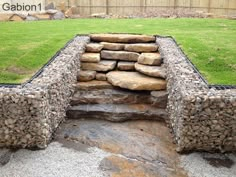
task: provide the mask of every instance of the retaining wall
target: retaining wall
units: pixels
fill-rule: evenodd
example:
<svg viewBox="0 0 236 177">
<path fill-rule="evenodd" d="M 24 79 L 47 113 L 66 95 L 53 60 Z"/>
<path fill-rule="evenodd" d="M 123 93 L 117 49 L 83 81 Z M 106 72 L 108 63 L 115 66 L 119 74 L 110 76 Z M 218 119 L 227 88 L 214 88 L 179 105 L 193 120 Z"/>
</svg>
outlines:
<svg viewBox="0 0 236 177">
<path fill-rule="evenodd" d="M 167 77 L 168 83 L 167 87 L 169 94 L 167 110 L 169 115 L 169 125 L 172 131 L 177 144 L 179 152 L 194 150 L 216 151 L 236 151 L 236 89 L 218 90 L 214 88 L 209 89 L 208 85 L 204 82 L 200 76 L 193 68 L 181 50 L 172 38 L 167 38 L 157 37 L 157 42 L 162 56 L 167 67 Z M 77 81 L 77 76 L 80 66 L 80 54 L 84 52 L 85 45 L 90 41 L 89 36 L 81 36 L 75 38 L 48 66 L 44 67 L 41 74 L 25 85 L 9 88 L 1 86 L 0 89 L 0 147 L 4 146 L 13 147 L 33 147 L 44 148 L 46 147 L 59 123 L 64 120 L 66 109 L 69 104 L 69 101 L 73 92 L 73 84 Z"/>
<path fill-rule="evenodd" d="M 12 88 L 8 88 L 4 86 L 0 86 L 0 146 L 17 147 L 25 147 L 29 148 L 32 147 L 45 148 L 50 140 L 54 131 L 65 117 L 66 110 L 73 92 L 73 85 L 77 79 L 77 74 L 79 70 L 80 64 L 79 58 L 81 53 L 83 53 L 85 48 L 85 44 L 89 42 L 89 37 L 85 36 L 81 36 L 75 38 L 65 49 L 61 51 L 59 55 L 47 66 L 42 69 L 42 73 L 30 82 L 23 86 L 17 86 Z"/>
<path fill-rule="evenodd" d="M 214 88 L 209 89 L 208 85 L 204 82 L 200 76 L 193 68 L 182 51 L 178 47 L 174 40 L 170 38 L 157 37 L 157 42 L 160 47 L 159 49 L 167 66 L 167 82 L 168 80 L 167 89 L 169 94 L 167 110 L 169 115 L 169 124 L 172 130 L 178 147 L 177 151 L 203 150 L 208 151 L 219 151 L 223 152 L 228 151 L 236 151 L 236 89 L 218 90 Z"/>
</svg>

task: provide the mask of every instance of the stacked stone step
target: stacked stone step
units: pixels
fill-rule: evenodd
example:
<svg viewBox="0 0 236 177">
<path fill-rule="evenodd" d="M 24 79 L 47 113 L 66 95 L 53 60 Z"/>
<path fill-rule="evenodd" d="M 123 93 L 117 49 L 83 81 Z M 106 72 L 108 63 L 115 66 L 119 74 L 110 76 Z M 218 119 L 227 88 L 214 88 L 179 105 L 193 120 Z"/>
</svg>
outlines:
<svg viewBox="0 0 236 177">
<path fill-rule="evenodd" d="M 81 60 L 81 70 L 79 75 L 78 80 L 83 82 L 88 81 L 94 80 L 94 79 L 102 81 L 108 80 L 113 86 L 117 86 L 128 89 L 133 90 L 166 90 L 166 83 L 164 79 L 166 78 L 166 71 L 164 66 L 162 66 L 162 59 L 158 51 L 158 47 L 155 43 L 155 36 L 140 35 L 108 34 L 95 34 L 90 36 L 92 43 L 88 44 L 86 48 L 86 53 L 83 54 Z"/>
<path fill-rule="evenodd" d="M 91 43 L 87 44 L 86 51 L 81 58 L 81 70 L 78 77 L 78 82 L 74 96 L 71 102 L 72 107 L 68 110 L 67 114 L 69 118 L 101 118 L 113 121 L 122 121 L 132 119 L 145 119 L 164 120 L 167 116 L 165 111 L 167 100 L 166 85 L 165 76 L 166 78 L 166 73 L 161 56 L 158 52 L 158 47 L 155 43 L 155 36 L 139 35 L 111 34 L 95 34 L 90 35 Z"/>
<path fill-rule="evenodd" d="M 165 110 L 167 102 L 167 91 L 133 91 L 125 89 L 118 88 L 113 86 L 107 82 L 103 81 L 95 81 L 78 83 L 76 87 L 75 93 L 71 101 L 71 106 L 67 113 L 68 118 L 75 119 L 80 118 L 103 119 L 116 122 L 128 120 L 135 120 L 139 119 L 164 121 L 168 117 Z"/>
</svg>

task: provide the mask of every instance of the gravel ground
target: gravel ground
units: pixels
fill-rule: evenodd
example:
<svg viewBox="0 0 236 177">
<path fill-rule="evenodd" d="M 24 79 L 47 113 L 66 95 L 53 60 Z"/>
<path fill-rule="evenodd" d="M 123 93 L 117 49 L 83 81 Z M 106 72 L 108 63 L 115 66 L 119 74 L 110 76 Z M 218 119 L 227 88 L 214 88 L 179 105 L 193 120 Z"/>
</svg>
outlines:
<svg viewBox="0 0 236 177">
<path fill-rule="evenodd" d="M 86 152 L 76 150 L 69 148 L 63 147 L 63 145 L 57 142 L 52 142 L 47 149 L 39 151 L 32 151 L 23 149 L 13 153 L 9 163 L 3 166 L 2 167 L 0 163 L 0 177 L 106 177 L 107 175 L 98 168 L 100 163 L 103 159 L 109 155 L 109 154 L 99 149 L 95 148 L 88 148 Z M 0 150 L 0 155 L 6 150 Z"/>
<path fill-rule="evenodd" d="M 236 155 L 234 154 L 225 154 L 227 155 L 221 154 L 200 153 L 191 153 L 193 154 L 186 155 L 182 155 L 181 158 L 181 164 L 184 169 L 188 172 L 189 177 L 236 177 Z"/>
<path fill-rule="evenodd" d="M 23 149 L 17 151 L 4 149 L 0 149 L 0 177 L 109 177 L 106 173 L 99 168 L 101 161 L 112 154 L 103 151 L 97 148 L 84 145 L 83 144 L 63 142 L 63 140 L 59 140 L 59 142 L 53 142 L 44 150 L 34 151 Z M 236 154 L 221 154 L 199 153 L 192 153 L 190 154 L 180 156 L 181 165 L 188 174 L 189 177 L 236 177 Z"/>
</svg>

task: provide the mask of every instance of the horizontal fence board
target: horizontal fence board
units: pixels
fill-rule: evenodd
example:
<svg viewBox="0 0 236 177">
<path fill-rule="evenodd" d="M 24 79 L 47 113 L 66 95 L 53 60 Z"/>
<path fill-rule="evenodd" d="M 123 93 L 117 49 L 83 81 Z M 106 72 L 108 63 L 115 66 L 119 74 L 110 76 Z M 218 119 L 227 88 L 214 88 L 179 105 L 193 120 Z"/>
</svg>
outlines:
<svg viewBox="0 0 236 177">
<path fill-rule="evenodd" d="M 60 7 L 63 2 L 67 8 L 72 7 L 72 6 L 77 7 L 79 12 L 81 16 L 88 16 L 94 13 L 104 13 L 108 14 L 127 15 L 154 12 L 162 10 L 163 11 L 169 9 L 175 9 L 179 10 L 184 9 L 194 11 L 192 12 L 199 11 L 213 13 L 217 15 L 236 15 L 236 0 L 45 0 L 47 4 L 51 2 L 55 3 L 56 7 Z"/>
</svg>

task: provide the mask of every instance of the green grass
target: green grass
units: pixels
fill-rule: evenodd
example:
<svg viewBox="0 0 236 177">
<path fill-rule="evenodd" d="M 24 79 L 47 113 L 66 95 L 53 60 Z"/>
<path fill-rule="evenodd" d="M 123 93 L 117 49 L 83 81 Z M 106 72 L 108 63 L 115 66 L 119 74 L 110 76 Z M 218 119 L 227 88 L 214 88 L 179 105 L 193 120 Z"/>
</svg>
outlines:
<svg viewBox="0 0 236 177">
<path fill-rule="evenodd" d="M 102 33 L 111 32 L 152 34 L 167 35 L 173 36 L 181 46 L 192 61 L 208 81 L 210 84 L 227 84 L 236 85 L 236 21 L 220 19 L 79 19 L 75 20 L 51 21 L 25 22 L 0 22 L 0 83 L 18 83 L 26 81 L 29 78 L 44 64 L 69 40 L 77 34 Z"/>
</svg>

